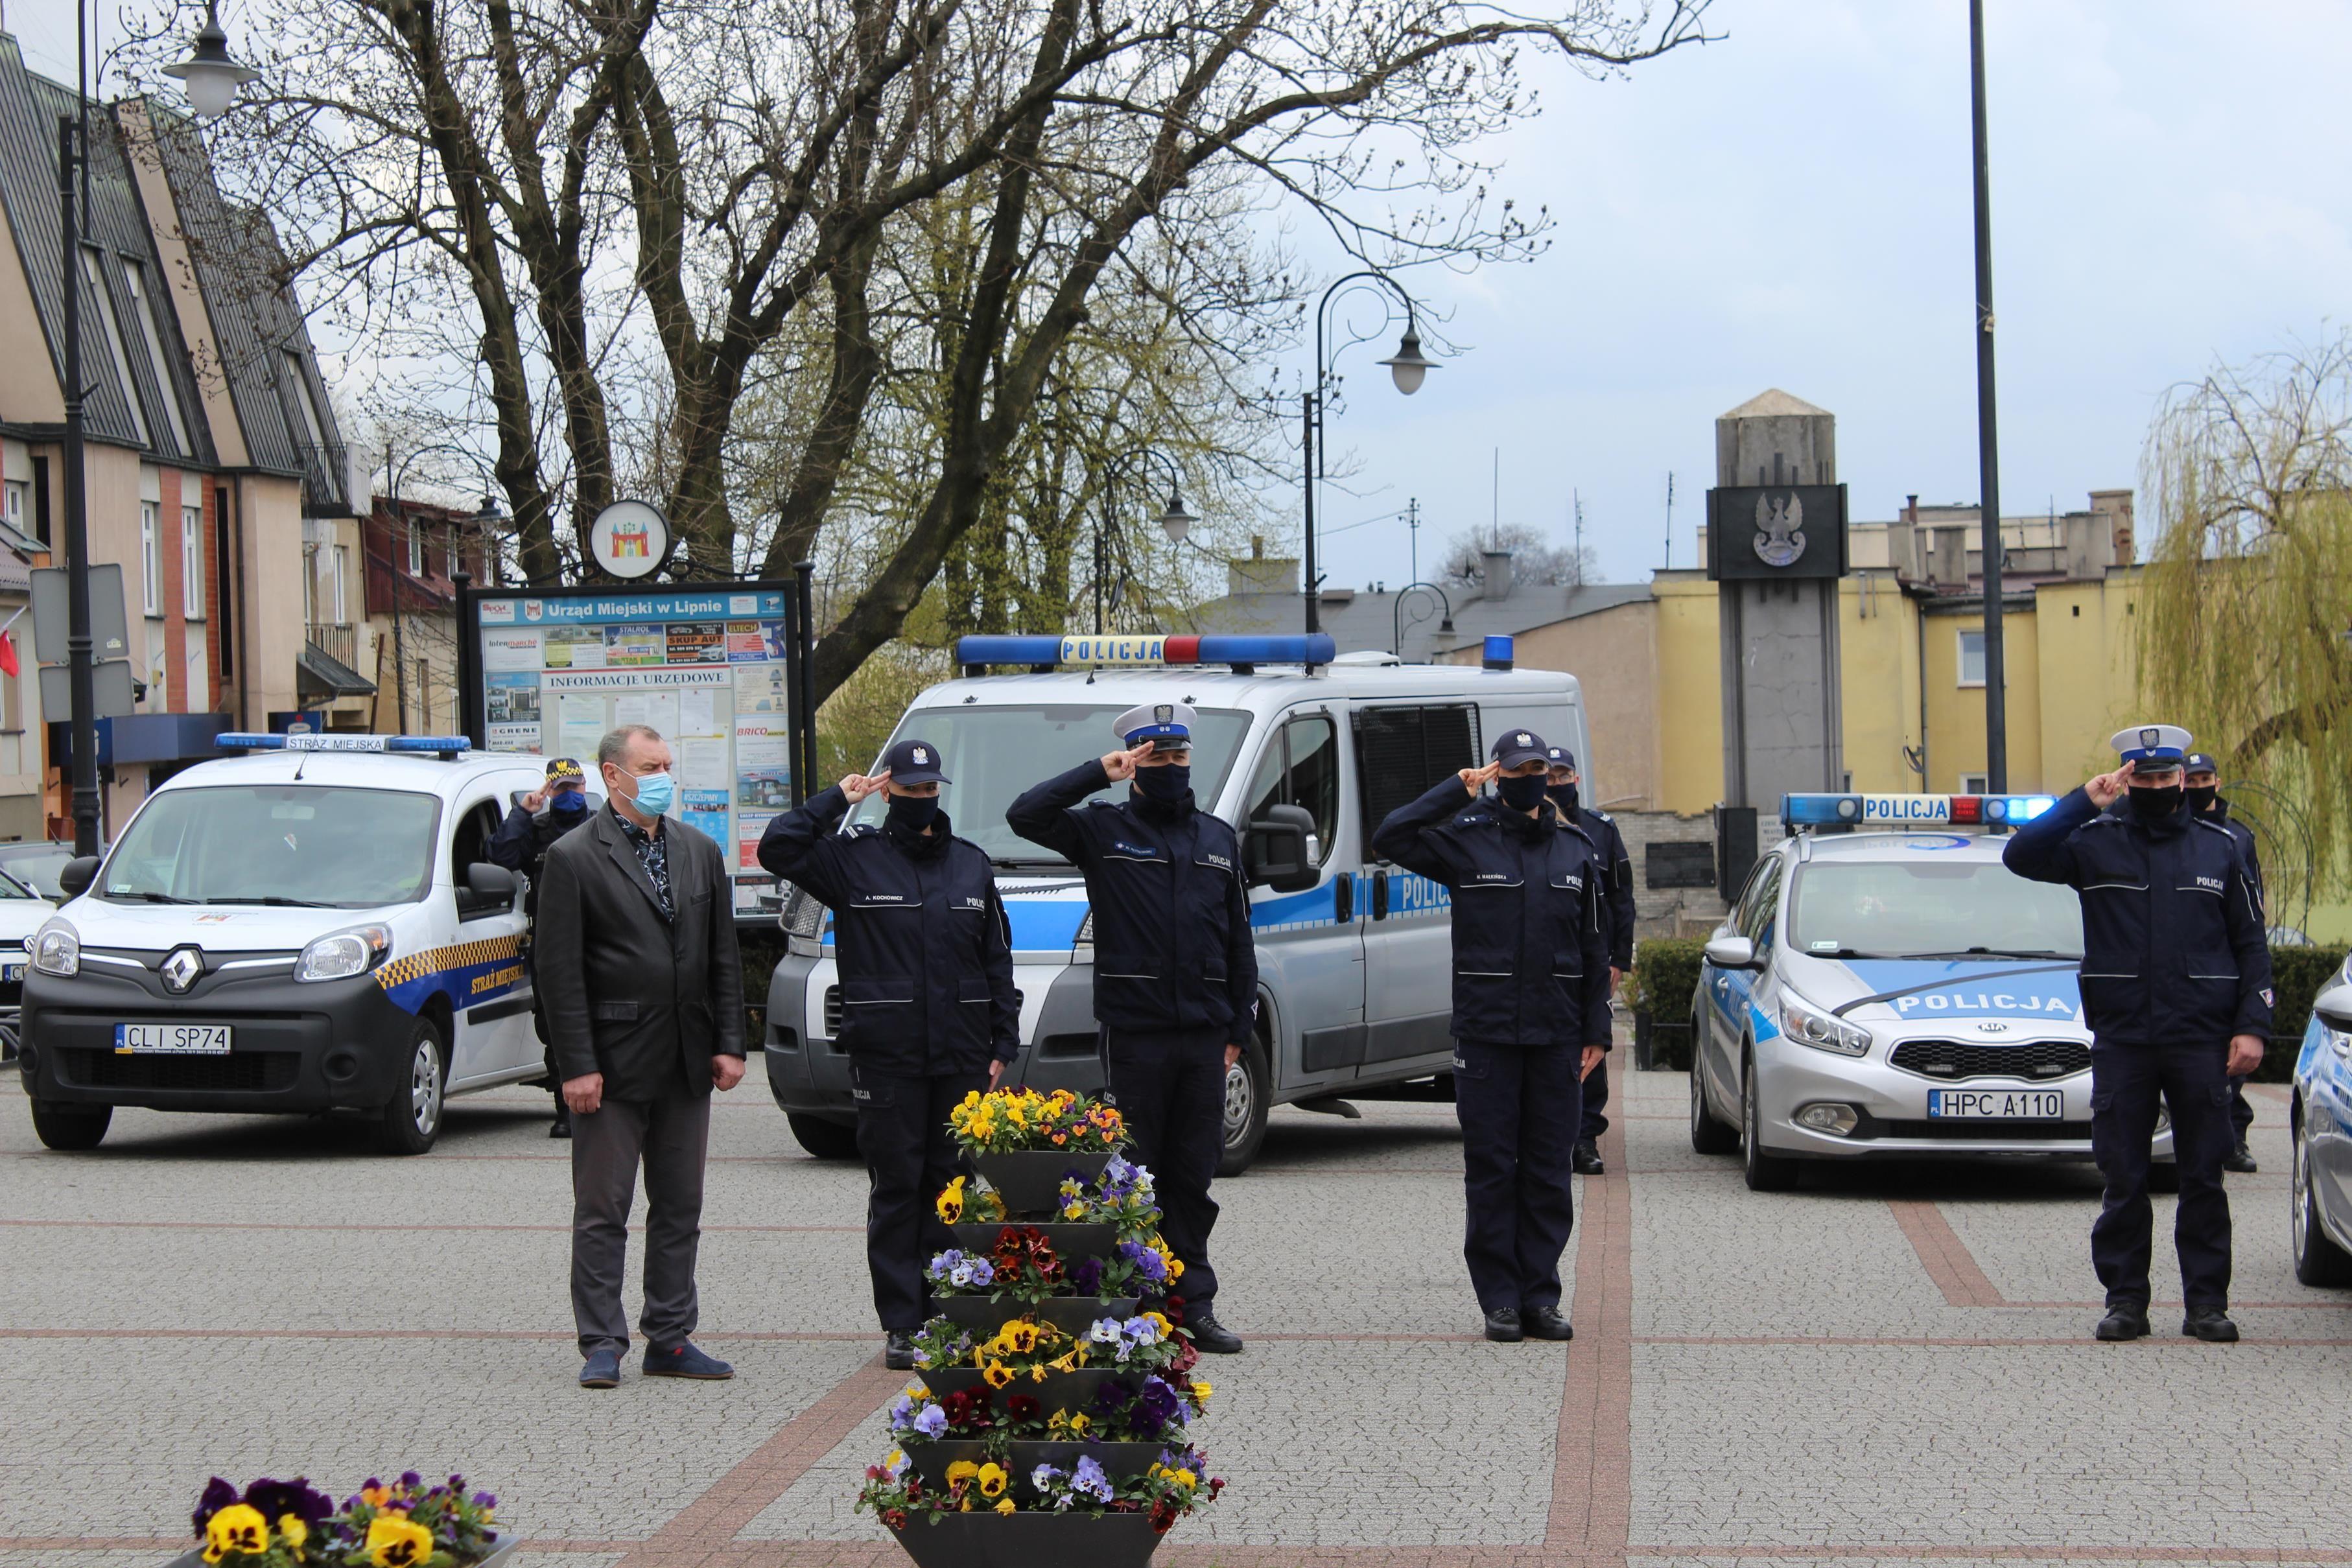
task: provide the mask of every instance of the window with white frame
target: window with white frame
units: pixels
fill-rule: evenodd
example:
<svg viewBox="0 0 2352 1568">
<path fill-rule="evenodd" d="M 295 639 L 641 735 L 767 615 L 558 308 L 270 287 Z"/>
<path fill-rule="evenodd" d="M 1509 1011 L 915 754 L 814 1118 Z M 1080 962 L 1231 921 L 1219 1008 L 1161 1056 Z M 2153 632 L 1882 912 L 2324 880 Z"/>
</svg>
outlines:
<svg viewBox="0 0 2352 1568">
<path fill-rule="evenodd" d="M 124 270 L 133 314 L 146 350 L 152 376 L 162 400 L 165 418 L 179 453 L 193 455 L 194 451 L 177 399 L 157 311 L 158 305 L 147 285 L 141 265 L 125 261 Z"/>
<path fill-rule="evenodd" d="M 1962 629 L 1958 632 L 1958 685 L 1961 687 L 1982 687 L 1986 683 L 1985 640 L 1982 629 Z"/>
<path fill-rule="evenodd" d="M 158 616 L 163 613 L 159 538 L 159 506 L 153 502 L 142 502 L 141 549 L 143 613 L 148 616 Z"/>
<path fill-rule="evenodd" d="M 182 552 L 184 617 L 190 620 L 201 620 L 206 612 L 204 588 L 202 540 L 203 537 L 201 507 L 184 505 L 182 508 Z"/>
<path fill-rule="evenodd" d="M 0 517 L 4 517 L 6 525 L 21 534 L 26 532 L 25 520 L 27 494 L 27 486 L 25 481 L 9 480 L 0 489 Z"/>
<path fill-rule="evenodd" d="M 84 273 L 104 326 L 105 335 L 112 350 L 117 382 L 142 447 L 152 444 L 142 405 L 130 373 L 130 359 L 109 286 L 106 281 L 100 250 L 85 246 L 83 252 Z"/>
<path fill-rule="evenodd" d="M 407 525 L 407 551 L 408 571 L 412 577 L 422 577 L 425 573 L 425 544 L 422 523 L 411 518 Z"/>
</svg>

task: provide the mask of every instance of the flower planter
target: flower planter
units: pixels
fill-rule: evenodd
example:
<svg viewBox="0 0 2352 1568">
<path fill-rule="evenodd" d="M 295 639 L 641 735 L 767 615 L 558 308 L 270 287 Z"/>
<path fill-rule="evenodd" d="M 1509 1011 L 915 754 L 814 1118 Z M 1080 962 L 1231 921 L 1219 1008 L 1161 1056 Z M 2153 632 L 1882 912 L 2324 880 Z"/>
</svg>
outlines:
<svg viewBox="0 0 2352 1568">
<path fill-rule="evenodd" d="M 1123 1377 L 1139 1383 L 1146 1374 L 1115 1366 L 1106 1368 L 1084 1367 L 1069 1372 L 1048 1371 L 1042 1381 L 1034 1381 L 1023 1373 L 1003 1393 L 1021 1393 L 1038 1398 L 1045 1411 L 1087 1409 L 1104 1383 Z M 980 1369 L 960 1366 L 947 1369 L 922 1369 L 917 1374 L 934 1396 L 943 1398 L 953 1392 L 989 1387 Z"/>
<path fill-rule="evenodd" d="M 938 1296 L 932 1300 L 934 1310 L 960 1326 L 992 1333 L 1007 1322 L 1026 1316 L 1073 1335 L 1083 1334 L 1095 1322 L 1107 1316 L 1124 1320 L 1135 1316 L 1141 1298 L 1130 1296 L 1106 1300 L 1091 1297 L 1051 1297 L 1028 1304 L 1010 1296 L 993 1299 L 982 1294 Z"/>
<path fill-rule="evenodd" d="M 919 1568 L 1144 1568 L 1161 1540 L 1145 1514 L 1017 1513 L 1007 1516 L 976 1512 L 947 1515 L 934 1523 L 914 1518 L 894 1533 Z"/>
<path fill-rule="evenodd" d="M 1003 1199 L 1008 1210 L 1008 1222 L 1024 1214 L 1049 1215 L 1060 1211 L 1060 1182 L 1073 1171 L 1087 1183 L 1097 1181 L 1111 1156 L 1111 1152 L 1067 1153 L 1056 1150 L 972 1155 L 970 1158 L 977 1172 Z"/>
<path fill-rule="evenodd" d="M 1043 1233 L 1057 1255 L 1066 1259 L 1105 1258 L 1112 1252 L 1118 1239 L 1118 1226 L 1108 1223 L 1045 1222 L 1032 1227 Z M 984 1256 L 992 1253 L 1003 1230 L 1024 1222 L 1004 1221 L 978 1223 L 967 1222 L 950 1226 L 958 1249 Z"/>
<path fill-rule="evenodd" d="M 519 1539 L 509 1536 L 500 1542 L 487 1557 L 480 1559 L 475 1568 L 503 1568 L 523 1547 L 524 1543 Z M 203 1547 L 195 1547 L 171 1561 L 164 1568 L 205 1568 Z"/>
<path fill-rule="evenodd" d="M 1092 1457 L 1110 1475 L 1120 1477 L 1142 1474 L 1160 1459 L 1168 1446 L 1160 1442 L 1015 1439 L 1010 1443 L 1009 1460 L 1017 1479 L 1025 1484 L 1029 1476 L 1041 1462 L 1066 1470 L 1073 1469 L 1080 1457 Z"/>
</svg>

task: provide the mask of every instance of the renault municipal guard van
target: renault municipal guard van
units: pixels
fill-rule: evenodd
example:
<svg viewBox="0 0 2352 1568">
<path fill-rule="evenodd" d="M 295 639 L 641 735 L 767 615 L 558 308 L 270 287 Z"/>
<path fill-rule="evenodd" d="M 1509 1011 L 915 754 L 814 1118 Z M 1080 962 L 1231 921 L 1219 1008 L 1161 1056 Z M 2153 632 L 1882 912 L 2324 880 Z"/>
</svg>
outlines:
<svg viewBox="0 0 2352 1568">
<path fill-rule="evenodd" d="M 38 1134 L 50 1148 L 90 1148 L 103 1137 L 115 1106 L 235 1113 L 352 1111 L 374 1119 L 389 1150 L 421 1154 L 440 1133 L 446 1096 L 542 1074 L 523 963 L 524 920 L 517 878 L 488 862 L 486 846 L 512 800 L 544 781 L 538 758 L 469 754 L 463 737 L 222 735 L 221 746 L 255 753 L 189 768 L 148 797 L 104 858 L 73 862 L 63 881 L 70 898 L 35 935 L 24 993 L 19 1068 Z"/>
<path fill-rule="evenodd" d="M 1273 1103 L 1327 1102 L 1435 1077 L 1450 1069 L 1451 941 L 1447 890 L 1377 858 L 1369 841 L 1386 815 L 1459 769 L 1481 765 L 1493 735 L 1519 727 L 1576 751 L 1593 778 L 1579 683 L 1565 673 L 1512 670 L 1507 638 L 1487 639 L 1486 667 L 1405 665 L 1385 653 L 1333 657 L 1331 638 L 1317 636 L 970 637 L 958 645 L 962 675 L 919 695 L 891 737 L 934 744 L 950 782 L 941 795 L 955 831 L 992 856 L 1013 933 L 1022 1048 L 1004 1082 L 1097 1092 L 1104 1083 L 1092 998 L 1092 936 L 1086 885 L 1074 867 L 1007 827 L 1006 808 L 1033 785 L 1118 747 L 1113 718 L 1138 704 L 1175 699 L 1192 706 L 1191 779 L 1197 802 L 1243 831 L 1261 987 L 1257 1038 L 1227 1077 L 1224 1173 L 1244 1169 L 1256 1153 Z M 849 1060 L 837 1045 L 842 1007 L 828 912 L 810 895 L 788 888 L 782 912 L 790 948 L 772 977 L 764 1047 L 772 1090 L 803 1146 L 824 1157 L 855 1154 Z M 880 821 L 878 794 L 851 811 L 843 827 Z"/>
</svg>

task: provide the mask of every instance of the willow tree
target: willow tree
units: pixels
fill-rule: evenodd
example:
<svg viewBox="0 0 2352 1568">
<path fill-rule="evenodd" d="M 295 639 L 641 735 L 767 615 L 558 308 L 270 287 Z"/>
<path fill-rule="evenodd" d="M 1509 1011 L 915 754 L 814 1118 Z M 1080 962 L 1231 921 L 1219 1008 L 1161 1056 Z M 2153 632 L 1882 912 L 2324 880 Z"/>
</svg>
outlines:
<svg viewBox="0 0 2352 1568">
<path fill-rule="evenodd" d="M 2270 791 L 2307 823 L 2317 881 L 2341 886 L 2352 815 L 2352 770 L 2343 765 L 2352 729 L 2352 336 L 2315 349 L 2270 354 L 2172 390 L 2154 419 L 2142 472 L 2158 532 L 2143 586 L 2139 657 L 2143 689 L 2161 716 L 2188 727 L 2223 764 L 2223 773 Z M 2271 875 L 2274 904 L 2303 892 L 2299 860 L 2284 856 Z"/>
</svg>

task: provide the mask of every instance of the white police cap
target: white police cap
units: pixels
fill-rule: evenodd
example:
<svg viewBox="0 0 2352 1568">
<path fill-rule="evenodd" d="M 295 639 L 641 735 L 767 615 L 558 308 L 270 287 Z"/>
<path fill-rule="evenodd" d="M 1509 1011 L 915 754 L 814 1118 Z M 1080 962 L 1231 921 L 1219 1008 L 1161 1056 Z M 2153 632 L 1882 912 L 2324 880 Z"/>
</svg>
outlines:
<svg viewBox="0 0 2352 1568">
<path fill-rule="evenodd" d="M 1131 748 L 1148 741 L 1155 742 L 1161 750 L 1190 747 L 1190 725 L 1196 716 L 1195 709 L 1181 701 L 1141 705 L 1120 715 L 1113 727 L 1124 744 Z"/>
<path fill-rule="evenodd" d="M 2109 743 L 2118 753 L 2122 761 L 2133 763 L 2158 763 L 2178 767 L 2193 741 L 2190 732 L 2178 726 L 2156 724 L 2126 727 L 2112 737 Z"/>
</svg>

